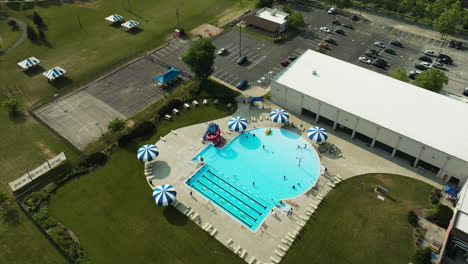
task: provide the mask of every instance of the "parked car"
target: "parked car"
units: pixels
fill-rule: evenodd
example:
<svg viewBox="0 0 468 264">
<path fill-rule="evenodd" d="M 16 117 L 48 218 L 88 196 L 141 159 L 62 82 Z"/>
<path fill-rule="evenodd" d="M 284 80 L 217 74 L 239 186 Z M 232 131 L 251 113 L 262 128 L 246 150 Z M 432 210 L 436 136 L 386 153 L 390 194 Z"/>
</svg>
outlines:
<svg viewBox="0 0 468 264">
<path fill-rule="evenodd" d="M 245 91 L 248 87 L 248 83 L 247 80 L 240 80 L 242 81 L 238 81 L 240 82 L 236 84 L 236 88 L 243 91 L 244 89 Z"/>
<path fill-rule="evenodd" d="M 428 68 L 431 68 L 431 63 L 426 62 L 422 61 L 424 62 L 420 62 L 419 64 L 424 66 Z"/>
<path fill-rule="evenodd" d="M 463 43 L 459 41 L 460 42 L 456 42 L 455 47 L 457 49 L 462 49 L 463 47 Z"/>
<path fill-rule="evenodd" d="M 453 40 L 452 39 L 449 43 L 449 47 L 451 48 L 455 48 L 456 42 Z"/>
<path fill-rule="evenodd" d="M 433 61 L 430 57 L 426 56 L 423 56 L 419 57 L 419 60 L 430 63 L 434 62 Z"/>
<path fill-rule="evenodd" d="M 444 57 L 440 58 L 440 56 L 437 60 L 438 62 L 450 65 L 453 64 L 453 60 L 449 57 Z"/>
<path fill-rule="evenodd" d="M 431 64 L 431 67 L 441 70 L 447 70 L 444 65 L 444 64 L 437 62 L 435 62 Z"/>
<path fill-rule="evenodd" d="M 332 32 L 326 27 L 321 27 L 320 30 L 321 32 L 330 33 Z"/>
<path fill-rule="evenodd" d="M 351 24 L 344 24 L 343 27 L 350 29 L 354 29 L 353 25 Z"/>
<path fill-rule="evenodd" d="M 379 68 L 384 69 L 388 66 L 387 62 L 385 60 L 378 58 L 379 59 L 375 59 L 372 63 L 372 65 L 373 65 Z"/>
<path fill-rule="evenodd" d="M 410 71 L 409 75 L 408 76 L 410 79 L 415 80 L 416 76 L 420 74 L 422 72 L 420 71 Z"/>
<path fill-rule="evenodd" d="M 216 53 L 221 56 L 227 53 L 228 51 L 226 48 L 222 48 Z"/>
<path fill-rule="evenodd" d="M 323 41 L 319 43 L 319 45 L 321 48 L 330 49 L 330 46 L 325 42 Z"/>
<path fill-rule="evenodd" d="M 242 56 L 237 59 L 237 64 L 241 65 L 246 63 L 247 61 L 247 56 Z"/>
<path fill-rule="evenodd" d="M 337 20 L 333 20 L 332 23 L 333 24 L 337 25 L 341 25 L 341 23 Z"/>
<path fill-rule="evenodd" d="M 424 71 L 429 69 L 429 68 L 423 65 L 419 64 L 415 64 L 415 67 L 416 69 Z"/>
<path fill-rule="evenodd" d="M 385 48 L 384 51 L 387 53 L 394 55 L 396 55 L 396 53 L 393 49 L 389 48 Z"/>
<path fill-rule="evenodd" d="M 297 56 L 290 56 L 287 58 L 291 61 L 293 61 L 297 59 Z"/>
<path fill-rule="evenodd" d="M 326 42 L 333 45 L 337 45 L 337 43 L 334 39 L 330 38 L 326 38 L 325 41 Z"/>
<path fill-rule="evenodd" d="M 358 58 L 359 61 L 367 64 L 372 64 L 372 61 L 368 58 L 364 56 L 362 56 Z"/>
<path fill-rule="evenodd" d="M 383 42 L 377 41 L 373 43 L 375 44 L 374 45 L 380 48 L 385 48 L 386 46 Z"/>
<path fill-rule="evenodd" d="M 391 42 L 390 43 L 395 46 L 402 48 L 403 48 L 403 46 L 401 42 L 397 40 L 391 40 Z"/>
<path fill-rule="evenodd" d="M 468 87 L 466 87 L 463 92 L 463 95 L 468 96 Z"/>
<path fill-rule="evenodd" d="M 287 67 L 290 63 L 286 60 L 282 60 L 280 63 L 282 66 Z"/>
<path fill-rule="evenodd" d="M 358 21 L 359 19 L 360 18 L 356 15 L 354 15 L 350 18 L 354 21 Z"/>
<path fill-rule="evenodd" d="M 335 14 L 336 12 L 336 8 L 331 8 L 326 12 L 329 14 Z"/>
<path fill-rule="evenodd" d="M 346 32 L 344 30 L 340 29 L 336 29 L 335 32 L 338 34 L 342 35 L 346 35 Z"/>
<path fill-rule="evenodd" d="M 435 57 L 437 57 L 437 53 L 433 50 L 428 50 L 424 51 L 424 54 L 428 56 Z"/>
<path fill-rule="evenodd" d="M 372 49 L 368 49 L 364 54 L 371 58 L 375 58 L 374 59 L 378 57 L 378 52 L 376 50 Z"/>
</svg>

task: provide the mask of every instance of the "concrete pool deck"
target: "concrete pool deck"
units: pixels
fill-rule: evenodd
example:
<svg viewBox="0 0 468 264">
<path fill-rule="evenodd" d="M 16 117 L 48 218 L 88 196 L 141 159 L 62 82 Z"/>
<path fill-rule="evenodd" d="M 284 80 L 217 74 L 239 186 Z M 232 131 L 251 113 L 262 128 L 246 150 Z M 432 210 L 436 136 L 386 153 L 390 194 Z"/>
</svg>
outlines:
<svg viewBox="0 0 468 264">
<path fill-rule="evenodd" d="M 182 213 L 189 212 L 191 219 L 201 227 L 211 226 L 209 233 L 226 246 L 249 263 L 278 263 L 293 242 L 296 234 L 306 222 L 308 218 L 307 210 L 314 211 L 314 207 L 321 201 L 316 197 L 325 196 L 332 189 L 329 177 L 320 176 L 315 187 L 304 194 L 284 201 L 293 207 L 293 216 L 289 217 L 277 208 L 266 217 L 262 225 L 254 232 L 243 225 L 195 191 L 190 194 L 190 188 L 184 182 L 195 173 L 200 166 L 191 162 L 192 158 L 207 146 L 201 142 L 201 137 L 206 130 L 208 122 L 178 129 L 168 134 L 156 143 L 161 153 L 155 162 L 147 163 L 146 167 L 151 167 L 151 172 L 146 176 L 148 183 L 154 187 L 164 183 L 173 185 L 177 191 L 177 201 L 181 204 L 175 205 Z M 321 163 L 328 167 L 330 174 L 339 175 L 344 179 L 357 175 L 368 173 L 393 173 L 418 179 L 440 188 L 440 185 L 416 169 L 404 166 L 386 158 L 373 150 L 333 135 L 333 130 L 327 140 L 340 148 L 343 154 L 342 158 L 336 159 L 330 159 L 321 155 Z M 235 114 L 247 118 L 249 122 L 249 128 L 258 127 L 276 127 L 280 126 L 266 119 L 272 109 L 277 109 L 275 105 L 269 102 L 259 103 L 251 107 L 247 104 L 242 103 L 242 99 Z M 227 133 L 230 116 L 213 121 L 219 125 L 224 139 L 229 141 L 239 134 L 234 132 Z M 316 124 L 304 121 L 304 117 L 291 116 L 290 121 L 296 124 L 302 124 L 306 128 Z M 289 126 L 285 128 L 294 131 L 306 137 L 306 132 Z M 251 122 L 252 115 L 257 118 L 257 122 Z M 258 120 L 261 115 L 263 121 Z"/>
</svg>

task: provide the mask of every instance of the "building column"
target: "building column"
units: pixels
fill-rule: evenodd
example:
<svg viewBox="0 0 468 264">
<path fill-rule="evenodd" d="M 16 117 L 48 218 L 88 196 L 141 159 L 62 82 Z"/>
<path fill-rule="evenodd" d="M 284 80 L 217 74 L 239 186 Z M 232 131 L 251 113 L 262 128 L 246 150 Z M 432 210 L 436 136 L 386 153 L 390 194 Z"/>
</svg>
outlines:
<svg viewBox="0 0 468 264">
<path fill-rule="evenodd" d="M 375 136 L 374 137 L 371 143 L 370 147 L 373 148 L 375 144 L 376 140 L 377 137 L 380 129 L 380 127 L 377 127 Z"/>
<path fill-rule="evenodd" d="M 392 152 L 391 156 L 394 157 L 396 153 L 396 152 L 398 149 L 398 147 L 402 138 L 403 137 L 399 136 L 396 144 Z"/>
<path fill-rule="evenodd" d="M 359 120 L 361 119 L 357 118 L 356 123 L 353 130 L 351 137 L 351 139 L 354 139 L 356 133 L 357 127 L 359 123 Z"/>
<path fill-rule="evenodd" d="M 440 178 L 444 172 L 446 167 L 447 166 L 450 159 L 450 157 L 446 157 L 446 160 L 442 168 L 440 168 L 437 174 L 437 178 L 438 177 Z"/>
<path fill-rule="evenodd" d="M 317 110 L 315 122 L 318 123 L 320 115 L 321 102 L 319 102 L 318 105 L 318 110 Z"/>
<path fill-rule="evenodd" d="M 334 130 L 336 130 L 337 126 L 338 122 L 337 124 L 340 112 L 340 110 L 337 110 L 337 114 L 334 122 L 333 129 Z"/>
<path fill-rule="evenodd" d="M 419 162 L 421 156 L 425 148 L 425 146 L 422 146 L 421 150 L 418 156 L 412 166 L 412 167 L 416 167 L 418 162 Z"/>
</svg>

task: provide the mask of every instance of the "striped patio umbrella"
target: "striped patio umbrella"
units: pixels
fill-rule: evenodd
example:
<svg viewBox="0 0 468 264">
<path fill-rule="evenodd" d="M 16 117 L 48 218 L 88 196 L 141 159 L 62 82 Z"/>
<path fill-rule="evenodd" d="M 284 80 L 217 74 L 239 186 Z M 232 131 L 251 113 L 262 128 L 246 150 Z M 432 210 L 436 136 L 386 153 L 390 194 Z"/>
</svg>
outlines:
<svg viewBox="0 0 468 264">
<path fill-rule="evenodd" d="M 155 188 L 152 196 L 158 206 L 166 206 L 172 204 L 175 200 L 177 192 L 173 186 L 167 184 L 163 184 Z"/>
<path fill-rule="evenodd" d="M 125 27 L 129 29 L 131 29 L 139 25 L 139 22 L 133 20 L 129 20 L 127 21 L 120 25 L 124 27 Z"/>
<path fill-rule="evenodd" d="M 67 71 L 59 67 L 56 67 L 43 73 L 43 75 L 47 77 L 50 80 L 54 80 L 59 77 L 64 75 L 66 72 Z"/>
<path fill-rule="evenodd" d="M 228 125 L 229 128 L 234 131 L 239 132 L 240 132 L 246 129 L 248 123 L 246 119 L 242 117 L 236 116 L 238 117 L 233 117 L 233 118 L 229 120 Z"/>
<path fill-rule="evenodd" d="M 276 109 L 271 112 L 270 117 L 271 120 L 276 123 L 285 123 L 288 121 L 289 117 L 289 116 L 288 112 L 282 109 Z"/>
<path fill-rule="evenodd" d="M 137 155 L 138 159 L 144 162 L 146 162 L 154 160 L 159 154 L 158 148 L 154 145 L 150 144 L 148 144 L 143 146 L 137 151 Z"/>
<path fill-rule="evenodd" d="M 18 63 L 17 64 L 24 69 L 28 69 L 40 63 L 40 60 L 34 57 L 30 57 L 30 58 L 24 60 Z"/>
<path fill-rule="evenodd" d="M 325 129 L 316 126 L 312 127 L 307 131 L 308 138 L 317 143 L 321 143 L 326 141 L 328 137 L 327 131 Z"/>
<path fill-rule="evenodd" d="M 111 22 L 114 23 L 123 19 L 123 16 L 115 14 L 114 14 L 110 16 L 105 18 L 106 20 Z"/>
</svg>

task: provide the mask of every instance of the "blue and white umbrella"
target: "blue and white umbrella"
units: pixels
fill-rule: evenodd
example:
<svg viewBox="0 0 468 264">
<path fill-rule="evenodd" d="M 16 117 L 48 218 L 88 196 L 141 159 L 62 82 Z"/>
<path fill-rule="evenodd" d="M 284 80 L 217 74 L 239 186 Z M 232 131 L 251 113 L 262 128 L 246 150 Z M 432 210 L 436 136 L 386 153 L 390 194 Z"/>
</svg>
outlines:
<svg viewBox="0 0 468 264">
<path fill-rule="evenodd" d="M 66 72 L 67 71 L 59 67 L 56 67 L 43 73 L 43 75 L 47 77 L 50 80 L 54 80 L 59 77 L 64 75 Z"/>
<path fill-rule="evenodd" d="M 17 64 L 24 69 L 28 69 L 40 63 L 40 60 L 34 57 L 30 57 L 30 58 L 24 60 L 18 63 Z"/>
<path fill-rule="evenodd" d="M 123 16 L 115 14 L 114 14 L 110 16 L 105 18 L 106 20 L 111 22 L 114 23 L 123 19 Z"/>
<path fill-rule="evenodd" d="M 138 159 L 144 162 L 146 162 L 154 160 L 159 154 L 158 148 L 154 145 L 150 144 L 148 144 L 143 146 L 137 151 L 137 155 Z"/>
<path fill-rule="evenodd" d="M 129 20 L 121 24 L 121 26 L 125 27 L 129 29 L 131 29 L 139 25 L 139 22 L 133 20 Z"/>
<path fill-rule="evenodd" d="M 173 203 L 175 200 L 177 192 L 173 186 L 167 184 L 163 184 L 155 188 L 152 196 L 158 206 L 166 206 Z"/>
<path fill-rule="evenodd" d="M 233 117 L 233 118 L 229 120 L 228 125 L 229 128 L 234 131 L 239 132 L 240 132 L 246 129 L 248 123 L 246 119 L 242 117 L 236 116 L 238 117 Z"/>
<path fill-rule="evenodd" d="M 282 109 L 276 109 L 271 112 L 270 117 L 271 120 L 276 123 L 285 123 L 288 121 L 289 117 L 289 116 L 288 112 Z"/>
<path fill-rule="evenodd" d="M 326 141 L 328 137 L 327 131 L 325 129 L 316 126 L 312 127 L 307 131 L 308 138 L 317 143 L 321 143 Z"/>
</svg>

